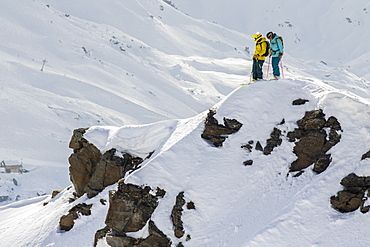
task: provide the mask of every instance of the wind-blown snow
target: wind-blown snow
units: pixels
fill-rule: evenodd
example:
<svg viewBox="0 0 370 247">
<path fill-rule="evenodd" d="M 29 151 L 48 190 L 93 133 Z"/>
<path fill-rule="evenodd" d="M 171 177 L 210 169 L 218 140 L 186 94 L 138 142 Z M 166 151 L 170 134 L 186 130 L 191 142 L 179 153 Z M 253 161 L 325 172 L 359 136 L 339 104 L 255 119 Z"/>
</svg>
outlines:
<svg viewBox="0 0 370 247">
<path fill-rule="evenodd" d="M 1 160 L 20 160 L 29 172 L 24 174 L 0 173 L 0 195 L 10 195 L 10 201 L 0 202 L 0 246 L 92 246 L 95 232 L 103 227 L 108 206 L 99 201 L 108 198 L 108 191 L 116 189 L 116 185 L 110 186 L 93 199 L 82 197 L 72 203 L 67 203 L 74 190 L 70 186 L 67 158 L 73 150 L 67 148 L 73 129 L 92 126 L 84 136 L 103 151 L 113 148 L 145 158 L 150 152 L 154 152 L 150 159 L 145 160 L 141 168 L 128 176 L 125 182 L 163 188 L 167 192 L 152 216 L 157 226 L 170 238 L 175 247 L 180 240 L 186 247 L 303 246 L 366 246 L 370 244 L 366 226 L 370 223 L 368 215 L 357 211 L 343 215 L 330 207 L 329 199 L 343 188 L 338 182 L 352 171 L 361 176 L 370 176 L 369 161 L 360 157 L 370 149 L 370 122 L 369 63 L 367 56 L 369 2 L 361 1 L 355 3 L 343 0 L 333 3 L 290 1 L 267 1 L 264 6 L 281 6 L 276 10 L 266 7 L 266 15 L 256 11 L 263 2 L 239 1 L 225 6 L 220 2 L 171 0 L 178 10 L 160 0 L 128 1 L 122 3 L 115 1 L 30 1 L 22 0 L 0 2 L 0 30 L 4 36 L 0 44 Z M 328 169 L 317 175 L 309 168 L 298 178 L 288 173 L 289 165 L 297 158 L 292 152 L 293 144 L 283 137 L 283 143 L 267 156 L 256 150 L 249 152 L 240 147 L 250 141 L 264 145 L 274 127 L 280 128 L 284 135 L 296 127 L 296 121 L 304 116 L 305 111 L 322 108 L 327 117 L 335 116 L 342 126 L 341 141 L 329 151 L 333 159 Z M 238 85 L 248 80 L 254 43 L 250 37 L 255 31 L 266 32 L 272 29 L 283 35 L 287 50 L 283 61 L 285 79 L 255 83 L 248 86 Z M 239 132 L 229 136 L 222 147 L 217 148 L 201 138 L 205 118 L 210 107 L 217 108 L 216 118 L 222 123 L 222 117 L 234 118 L 244 124 Z M 184 190 L 185 200 L 195 202 L 195 210 L 184 209 L 183 217 L 185 232 L 191 236 L 191 241 L 174 237 L 170 216 L 177 194 Z M 71 231 L 63 232 L 58 229 L 59 218 L 75 205 L 82 202 L 93 204 L 91 216 L 81 216 Z M 309 99 L 305 105 L 293 106 L 292 101 L 299 98 Z M 50 200 L 51 190 L 64 188 L 63 192 Z M 252 166 L 244 166 L 243 162 L 250 159 L 254 161 Z M 145 229 L 138 234 L 144 237 Z M 283 118 L 286 124 L 279 125 Z M 264 68 L 266 74 L 268 60 Z M 103 239 L 99 244 L 105 246 Z"/>
</svg>

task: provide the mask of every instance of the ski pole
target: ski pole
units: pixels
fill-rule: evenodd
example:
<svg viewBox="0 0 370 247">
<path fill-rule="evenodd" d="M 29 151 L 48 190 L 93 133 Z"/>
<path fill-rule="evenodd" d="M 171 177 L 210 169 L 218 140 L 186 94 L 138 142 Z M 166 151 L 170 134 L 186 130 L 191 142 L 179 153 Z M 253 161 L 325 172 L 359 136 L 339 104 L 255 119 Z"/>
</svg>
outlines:
<svg viewBox="0 0 370 247">
<path fill-rule="evenodd" d="M 280 60 L 280 64 L 282 75 L 283 80 L 284 78 L 284 73 L 283 69 L 282 56 Z"/>
<path fill-rule="evenodd" d="M 271 57 L 270 55 L 269 57 L 267 71 L 267 78 L 266 78 L 268 81 L 269 77 L 268 79 L 269 75 L 269 69 Z"/>
</svg>

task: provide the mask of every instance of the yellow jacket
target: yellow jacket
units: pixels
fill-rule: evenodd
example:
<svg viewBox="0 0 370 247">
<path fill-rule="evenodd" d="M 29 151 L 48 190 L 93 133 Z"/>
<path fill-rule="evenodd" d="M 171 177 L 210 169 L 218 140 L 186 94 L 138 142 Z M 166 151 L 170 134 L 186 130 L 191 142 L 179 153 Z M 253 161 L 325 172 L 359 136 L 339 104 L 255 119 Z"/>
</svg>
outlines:
<svg viewBox="0 0 370 247">
<path fill-rule="evenodd" d="M 260 39 L 255 40 L 256 44 L 255 50 L 253 58 L 255 59 L 255 58 L 259 60 L 265 60 L 266 57 L 261 55 L 265 54 L 267 48 L 266 39 L 265 37 L 258 38 Z"/>
</svg>

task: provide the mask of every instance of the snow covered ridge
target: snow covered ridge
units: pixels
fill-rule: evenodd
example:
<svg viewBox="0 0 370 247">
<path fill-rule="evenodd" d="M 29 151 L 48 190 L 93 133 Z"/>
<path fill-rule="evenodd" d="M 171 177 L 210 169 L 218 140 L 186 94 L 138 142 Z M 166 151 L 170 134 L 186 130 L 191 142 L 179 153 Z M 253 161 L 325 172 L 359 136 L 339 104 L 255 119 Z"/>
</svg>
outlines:
<svg viewBox="0 0 370 247">
<path fill-rule="evenodd" d="M 96 246 L 105 246 L 113 241 L 124 246 L 123 241 L 153 241 L 175 246 L 270 246 L 272 242 L 277 246 L 309 246 L 317 242 L 321 246 L 349 246 L 343 239 L 356 238 L 362 246 L 367 240 L 363 226 L 369 219 L 358 208 L 365 212 L 368 207 L 360 198 L 366 197 L 367 182 L 369 174 L 367 152 L 369 147 L 363 133 L 370 126 L 354 125 L 355 115 L 348 114 L 348 109 L 362 110 L 368 107 L 362 98 L 352 97 L 344 91 L 324 90 L 328 85 L 297 80 L 282 80 L 275 82 L 263 82 L 241 87 L 215 106 L 216 114 L 205 112 L 189 119 L 164 121 L 146 125 L 115 127 L 93 127 L 75 130 L 69 146 L 75 151 L 71 155 L 71 173 L 89 185 L 69 187 L 53 198 L 42 198 L 1 207 L 1 220 L 6 226 L 0 226 L 0 230 L 11 234 L 3 240 L 4 245 L 14 243 L 18 246 L 63 246 L 73 243 L 78 246 L 92 246 L 95 238 Z M 213 129 L 219 128 L 223 130 L 229 124 L 220 124 L 224 117 L 224 123 L 234 123 L 233 118 L 243 125 L 236 132 L 222 136 L 227 138 L 217 148 L 214 143 L 200 136 L 216 132 L 206 131 L 207 122 Z M 352 212 L 344 215 L 331 207 L 330 202 L 344 212 L 342 205 L 351 204 Z M 72 169 L 78 157 L 85 162 L 86 169 Z M 310 160 L 316 162 L 299 171 L 292 164 L 307 165 Z M 120 181 L 111 185 L 104 184 L 115 176 Z M 126 173 L 122 167 L 141 168 Z M 93 161 L 97 173 L 83 177 L 93 170 Z M 364 123 L 370 123 L 369 116 L 364 115 Z M 22 231 L 26 238 L 16 240 Z M 123 232 L 127 235 L 118 237 L 114 234 Z M 352 144 L 362 142 L 361 148 Z M 73 184 L 78 180 L 71 176 Z M 305 142 L 310 149 L 302 147 Z M 314 154 L 321 159 L 313 159 Z M 343 230 L 343 224 L 349 225 Z M 150 156 L 143 153 L 152 152 Z"/>
<path fill-rule="evenodd" d="M 338 164 L 336 148 L 340 146 L 343 133 L 342 124 L 335 116 L 326 117 L 322 109 L 307 110 L 318 100 L 307 94 L 299 94 L 308 97 L 284 99 L 279 104 L 281 113 L 277 115 L 272 114 L 266 117 L 260 124 L 265 126 L 270 125 L 270 138 L 267 131 L 260 129 L 259 133 L 264 133 L 264 140 L 257 132 L 251 134 L 248 129 L 254 127 L 243 112 L 246 106 L 236 107 L 241 99 L 262 88 L 273 87 L 277 98 L 282 96 L 285 90 L 294 90 L 304 82 L 286 80 L 282 82 L 263 82 L 247 87 L 243 87 L 236 91 L 218 106 L 217 113 L 214 109 L 187 120 L 188 126 L 180 125 L 181 121 L 163 121 L 148 125 L 116 128 L 110 127 L 95 127 L 75 130 L 70 146 L 74 151 L 70 158 L 71 179 L 76 190 L 73 207 L 68 214 L 61 218 L 60 229 L 74 231 L 74 222 L 79 222 L 78 214 L 91 215 L 94 205 L 88 201 L 104 192 L 104 188 L 113 184 L 119 180 L 117 190 L 109 192 L 109 206 L 105 222 L 106 226 L 98 230 L 95 236 L 95 245 L 100 246 L 130 246 L 137 242 L 144 246 L 172 246 L 209 246 L 196 231 L 205 231 L 204 223 L 210 221 L 211 214 L 207 213 L 214 204 L 205 202 L 204 197 L 211 201 L 220 200 L 211 188 L 231 181 L 219 181 L 217 176 L 222 175 L 213 169 L 215 174 L 192 173 L 193 169 L 201 171 L 207 159 L 214 166 L 224 169 L 225 162 L 244 174 L 245 170 L 253 169 L 261 178 L 270 176 L 272 172 L 261 168 L 261 163 L 267 162 L 275 177 L 270 183 L 279 178 L 282 187 L 293 186 L 288 190 L 305 190 L 304 186 L 309 186 L 323 174 L 324 178 L 333 172 Z M 364 204 L 365 193 L 370 186 L 370 177 L 359 177 L 352 174 L 341 180 L 341 184 L 346 188 L 335 197 L 336 190 L 331 190 L 329 196 L 317 206 L 323 209 L 331 204 L 340 212 L 350 212 L 361 208 L 361 212 L 367 212 L 369 207 Z M 85 186 L 77 185 L 74 173 L 77 158 L 94 172 L 89 177 L 95 182 L 90 182 Z M 198 156 L 185 159 L 181 162 L 184 148 Z M 194 167 L 191 161 L 199 159 L 203 155 L 208 158 Z M 220 114 L 240 117 L 241 121 L 220 116 Z M 109 171 L 117 165 L 128 169 L 119 171 Z M 217 191 L 226 197 L 224 190 L 230 190 L 229 185 Z M 247 190 L 242 192 L 247 199 L 254 196 Z M 245 114 L 257 118 L 258 114 L 252 113 L 250 108 Z M 214 209 L 218 214 L 227 208 L 221 206 Z M 91 145 L 98 146 L 103 152 L 91 150 Z M 216 117 L 223 117 L 225 125 L 220 124 Z M 97 185 L 99 181 L 108 181 L 113 178 L 110 183 Z M 281 189 L 279 196 L 288 199 Z M 87 154 L 100 156 L 95 158 L 83 156 Z M 104 198 L 100 203 L 106 205 L 108 198 Z M 263 183 L 252 186 L 257 190 Z M 190 170 L 191 176 L 183 182 Z M 333 184 L 339 184 L 339 180 L 333 179 Z M 243 210 L 245 204 L 241 203 L 239 210 Z M 337 211 L 329 207 L 332 215 Z M 136 153 L 143 157 L 130 156 Z M 238 234 L 239 241 L 245 238 Z M 293 120 L 299 113 L 301 118 Z M 207 152 L 214 153 L 218 155 L 214 157 Z M 282 159 L 292 161 L 281 163 Z M 233 130 L 227 130 L 230 126 L 234 126 Z M 85 191 L 77 191 L 82 186 Z M 172 145 L 165 145 L 169 140 Z M 212 182 L 212 176 L 217 180 Z M 82 195 L 87 192 L 87 198 Z M 363 153 L 362 158 L 368 157 Z M 92 164 L 93 159 L 98 163 Z M 181 166 L 176 165 L 177 161 Z"/>
</svg>

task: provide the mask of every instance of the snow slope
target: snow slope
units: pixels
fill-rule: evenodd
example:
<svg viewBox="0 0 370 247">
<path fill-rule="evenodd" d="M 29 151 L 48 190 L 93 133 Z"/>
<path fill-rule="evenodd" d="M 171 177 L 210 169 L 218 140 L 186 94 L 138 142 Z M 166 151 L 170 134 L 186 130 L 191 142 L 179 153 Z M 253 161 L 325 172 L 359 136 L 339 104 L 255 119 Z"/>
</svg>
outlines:
<svg viewBox="0 0 370 247">
<path fill-rule="evenodd" d="M 249 36 L 256 31 L 267 32 L 270 28 L 255 30 L 256 12 L 243 17 L 252 29 L 242 30 L 245 34 L 229 30 L 217 24 L 195 19 L 158 0 L 130 1 L 63 1 L 5 1 L 0 2 L 0 30 L 5 34 L 0 45 L 1 115 L 1 159 L 22 160 L 29 174 L 0 174 L 0 192 L 24 199 L 13 203 L 5 202 L 0 207 L 0 246 L 92 246 L 95 231 L 103 227 L 108 206 L 100 203 L 116 185 L 112 185 L 92 200 L 84 196 L 73 203 L 67 203 L 73 191 L 69 186 L 67 158 L 71 152 L 68 145 L 72 130 L 81 127 L 94 126 L 87 134 L 88 139 L 104 150 L 114 147 L 139 155 L 150 150 L 156 151 L 142 168 L 128 177 L 127 182 L 161 187 L 168 191 L 152 217 L 161 230 L 170 237 L 175 247 L 180 240 L 187 246 L 368 246 L 370 242 L 366 229 L 370 217 L 359 212 L 342 214 L 330 208 L 329 199 L 341 189 L 339 181 L 351 171 L 363 176 L 370 176 L 369 160 L 360 161 L 361 155 L 369 150 L 370 100 L 366 40 L 358 39 L 359 44 L 354 50 L 348 31 L 357 37 L 369 26 L 367 16 L 368 3 L 359 1 L 356 5 L 343 0 L 338 5 L 326 3 L 311 3 L 288 19 L 279 19 L 277 30 L 284 35 L 288 49 L 284 59 L 284 79 L 238 87 L 240 83 L 248 80 L 251 63 L 248 53 L 243 51 L 247 45 L 252 53 L 253 43 Z M 343 130 L 341 142 L 330 150 L 334 161 L 324 173 L 317 175 L 308 169 L 298 178 L 287 175 L 289 164 L 296 158 L 292 151 L 293 144 L 284 139 L 283 144 L 267 157 L 254 150 L 250 153 L 239 147 L 251 140 L 264 144 L 273 128 L 278 127 L 285 133 L 296 128 L 295 122 L 303 116 L 305 111 L 322 108 L 327 117 L 337 116 Z M 219 121 L 224 117 L 235 118 L 244 124 L 239 132 L 230 136 L 222 148 L 216 148 L 200 138 L 208 107 L 216 107 Z M 195 202 L 196 210 L 184 210 L 185 232 L 191 236 L 190 242 L 174 237 L 169 216 L 177 194 L 185 191 L 185 200 Z M 82 216 L 70 232 L 61 232 L 58 228 L 59 219 L 74 205 L 81 202 L 93 203 L 92 216 Z M 326 37 L 346 37 L 327 51 L 318 50 L 319 26 L 326 35 L 329 24 L 334 26 Z M 234 28 L 240 31 L 238 15 L 244 8 L 242 2 L 238 2 L 233 17 L 222 15 Z M 343 20 L 348 13 L 359 18 L 361 25 L 354 26 L 354 22 L 327 22 L 327 20 Z M 290 5 L 278 2 L 285 17 L 303 0 Z M 311 100 L 303 106 L 292 106 L 291 102 L 299 97 Z M 48 194 L 54 189 L 67 188 L 52 200 Z M 188 2 L 193 10 L 202 10 L 200 3 Z M 301 42 L 294 42 L 293 36 L 299 28 Z M 342 49 L 346 59 L 341 60 L 335 47 Z M 247 158 L 255 160 L 252 166 L 242 165 Z M 174 0 L 175 6 L 181 9 L 180 0 Z M 214 7 L 228 9 L 219 2 Z M 12 184 L 13 177 L 19 182 L 19 186 Z M 278 126 L 284 117 L 286 124 Z M 307 22 L 308 16 L 316 22 Z M 43 59 L 47 61 L 42 72 Z"/>
<path fill-rule="evenodd" d="M 121 126 L 125 124 L 144 124 L 167 119 L 190 117 L 212 106 L 236 87 L 237 82 L 244 79 L 248 63 L 243 52 L 244 35 L 204 21 L 195 20 L 177 11 L 165 3 L 156 1 L 130 1 L 126 3 L 99 1 L 87 8 L 90 1 L 72 1 L 64 3 L 58 1 L 1 1 L 0 6 L 0 30 L 3 35 L 0 47 L 1 101 L 0 129 L 1 141 L 0 160 L 15 160 L 22 161 L 26 169 L 33 172 L 21 176 L 4 174 L 0 195 L 10 195 L 10 202 L 17 197 L 23 199 L 50 192 L 54 189 L 60 189 L 69 185 L 68 166 L 67 159 L 71 152 L 68 145 L 73 129 L 95 125 Z M 26 192 L 30 180 L 39 181 L 30 192 Z M 22 188 L 12 185 L 13 177 L 17 180 Z"/>
<path fill-rule="evenodd" d="M 200 137 L 204 127 L 203 122 L 207 112 L 202 113 L 192 118 L 175 121 L 171 120 L 150 125 L 152 130 L 141 136 L 127 135 L 132 127 L 123 127 L 116 131 L 110 127 L 94 127 L 86 134 L 87 138 L 101 148 L 110 148 L 112 144 L 133 153 L 146 145 L 156 150 L 151 159 L 144 164 L 142 169 L 127 177 L 126 182 L 163 188 L 167 191 L 166 195 L 160 202 L 152 218 L 163 232 L 172 239 L 174 247 L 178 241 L 173 234 L 170 219 L 171 210 L 178 192 L 185 191 L 185 201 L 195 202 L 196 210 L 185 210 L 183 217 L 186 234 L 190 234 L 191 241 L 180 240 L 187 246 L 272 246 L 314 246 L 366 246 L 369 242 L 366 226 L 370 218 L 358 211 L 346 214 L 339 213 L 330 207 L 329 198 L 342 188 L 338 182 L 351 171 L 361 175 L 370 175 L 369 160 L 360 161 L 361 155 L 368 150 L 370 116 L 366 113 L 369 103 L 366 99 L 349 95 L 345 90 L 339 91 L 322 82 L 313 82 L 294 79 L 286 79 L 278 81 L 262 82 L 239 88 L 218 104 L 216 117 L 221 121 L 223 117 L 234 118 L 243 123 L 242 130 L 228 137 L 223 147 L 217 148 L 211 145 Z M 108 190 L 115 189 L 113 184 L 95 198 L 89 200 L 84 196 L 72 204 L 67 203 L 67 199 L 71 197 L 72 189 L 66 190 L 55 199 L 43 197 L 38 201 L 24 201 L 1 207 L 1 221 L 6 223 L 0 229 L 7 237 L 1 240 L 5 247 L 17 239 L 17 246 L 69 246 L 70 242 L 77 246 L 92 246 L 94 230 L 102 228 L 107 208 L 98 201 L 102 198 L 107 198 Z M 288 173 L 290 163 L 296 159 L 292 151 L 293 144 L 284 139 L 282 145 L 275 149 L 271 155 L 266 156 L 255 150 L 250 153 L 239 147 L 251 141 L 260 141 L 263 146 L 273 128 L 278 127 L 285 134 L 296 127 L 296 121 L 302 117 L 307 110 L 322 108 L 327 117 L 334 116 L 338 118 L 343 130 L 341 142 L 330 150 L 333 160 L 327 171 L 317 175 L 308 168 L 304 174 L 296 178 Z M 59 217 L 75 204 L 83 202 L 93 203 L 92 216 L 82 216 L 70 232 L 59 232 L 58 225 Z M 293 106 L 292 101 L 298 98 L 310 99 L 309 103 L 301 106 Z M 124 140 L 132 140 L 139 145 L 128 148 Z M 116 143 L 107 137 L 107 133 L 117 133 L 113 137 L 121 141 Z M 243 162 L 249 159 L 255 160 L 252 166 L 244 166 Z M 42 201 L 50 201 L 47 206 L 42 206 Z M 286 124 L 278 125 L 284 117 Z M 41 216 L 42 221 L 34 220 Z M 149 128 L 136 126 L 144 130 Z M 151 140 L 158 140 L 155 145 Z M 171 133 L 164 135 L 158 133 Z"/>
</svg>

